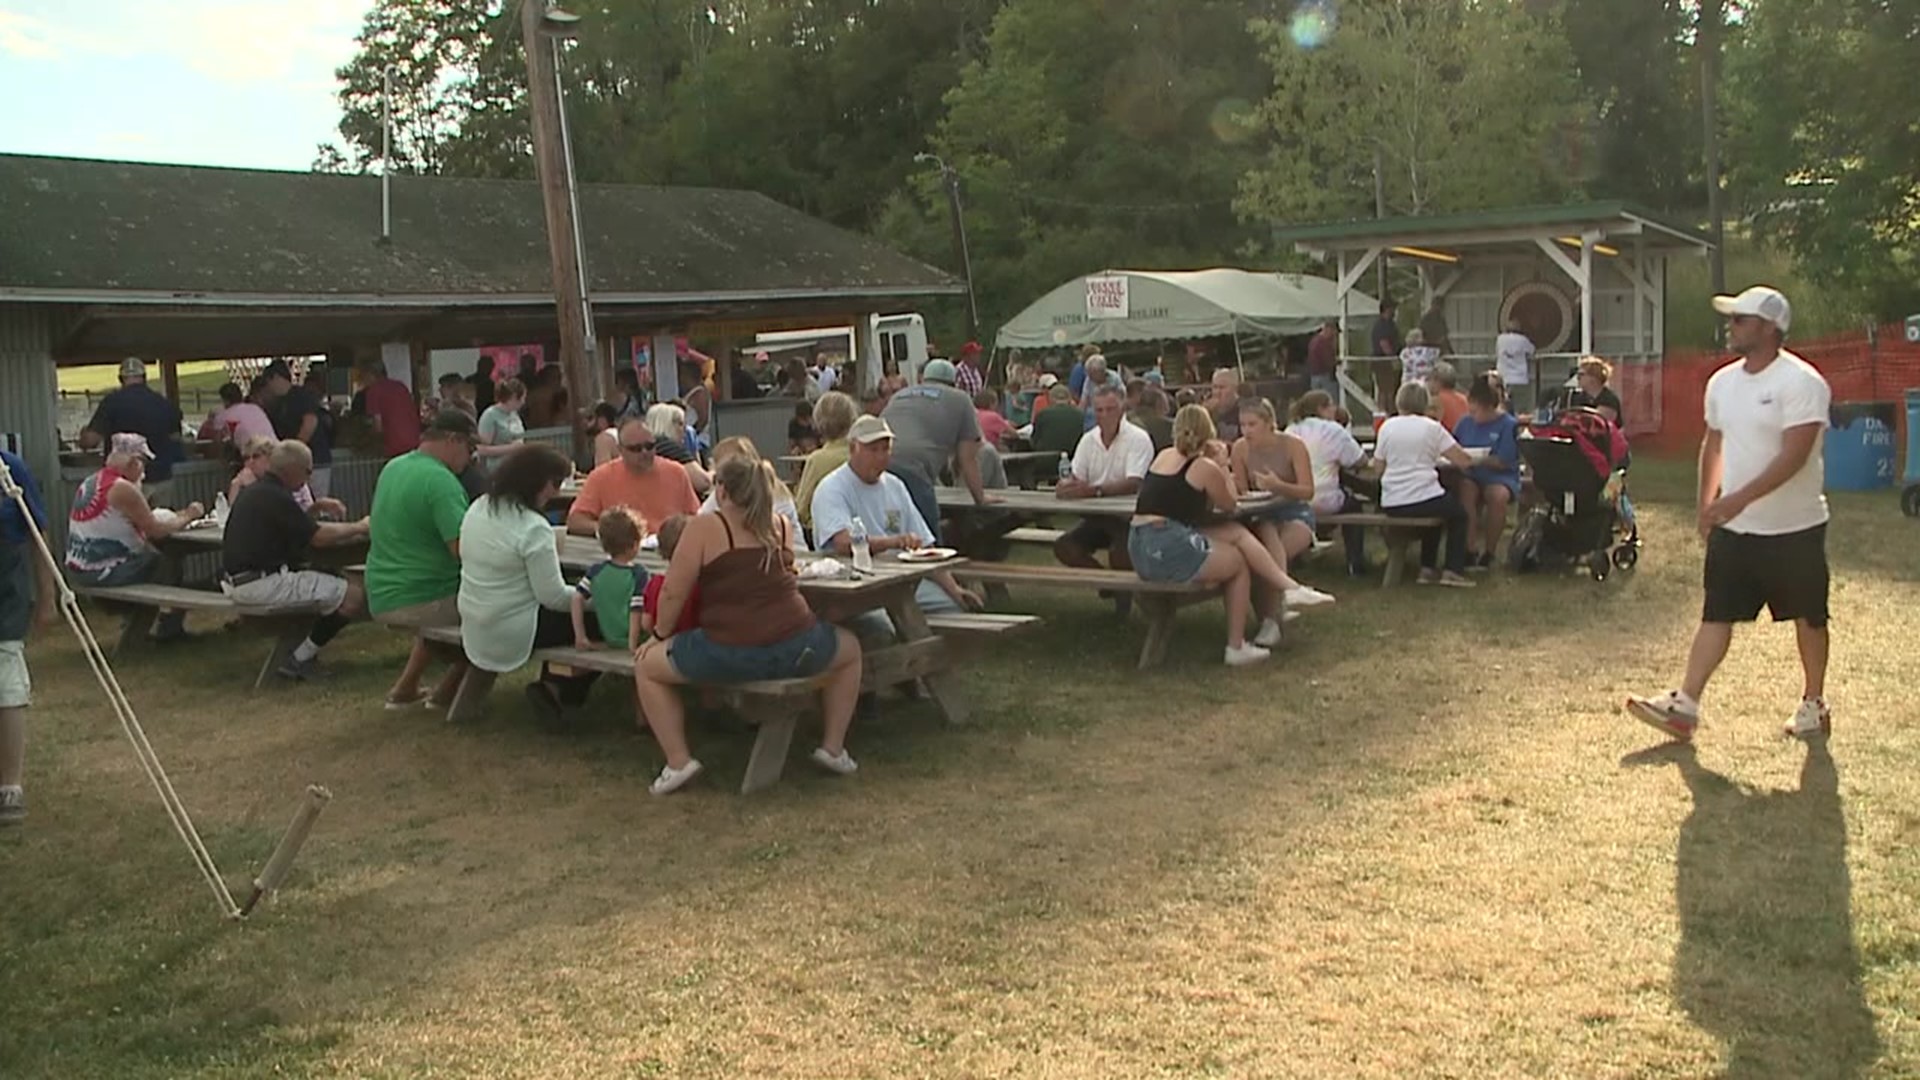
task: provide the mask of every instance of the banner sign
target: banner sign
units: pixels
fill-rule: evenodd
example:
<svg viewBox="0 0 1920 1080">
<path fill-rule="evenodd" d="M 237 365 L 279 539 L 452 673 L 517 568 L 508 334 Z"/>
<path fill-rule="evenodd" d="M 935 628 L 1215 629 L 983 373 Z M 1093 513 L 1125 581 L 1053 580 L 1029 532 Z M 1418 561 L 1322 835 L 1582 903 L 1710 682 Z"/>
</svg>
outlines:
<svg viewBox="0 0 1920 1080">
<path fill-rule="evenodd" d="M 1089 320 L 1117 319 L 1126 320 L 1130 314 L 1129 291 L 1129 279 L 1123 275 L 1086 277 L 1086 315 Z"/>
</svg>

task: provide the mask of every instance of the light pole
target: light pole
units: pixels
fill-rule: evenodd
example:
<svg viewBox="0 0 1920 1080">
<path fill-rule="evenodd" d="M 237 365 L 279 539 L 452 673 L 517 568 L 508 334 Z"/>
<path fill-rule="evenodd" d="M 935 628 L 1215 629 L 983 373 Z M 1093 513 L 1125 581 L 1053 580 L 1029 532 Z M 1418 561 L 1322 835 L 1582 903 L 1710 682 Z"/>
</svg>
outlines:
<svg viewBox="0 0 1920 1080">
<path fill-rule="evenodd" d="M 559 85 L 558 39 L 572 35 L 580 18 L 543 0 L 523 0 L 521 12 L 536 168 L 546 218 L 560 338 L 561 362 L 571 401 L 576 410 L 598 400 L 600 387 L 594 355 L 597 350 L 588 289 L 570 142 Z M 574 423 L 575 455 L 584 458 L 590 451 L 584 430 Z"/>
<path fill-rule="evenodd" d="M 968 335 L 970 340 L 979 340 L 979 320 L 969 248 L 965 228 L 958 173 L 938 155 L 923 152 L 915 155 L 915 163 L 934 163 L 940 171 L 948 196 L 955 254 L 960 261 L 967 290 Z"/>
</svg>

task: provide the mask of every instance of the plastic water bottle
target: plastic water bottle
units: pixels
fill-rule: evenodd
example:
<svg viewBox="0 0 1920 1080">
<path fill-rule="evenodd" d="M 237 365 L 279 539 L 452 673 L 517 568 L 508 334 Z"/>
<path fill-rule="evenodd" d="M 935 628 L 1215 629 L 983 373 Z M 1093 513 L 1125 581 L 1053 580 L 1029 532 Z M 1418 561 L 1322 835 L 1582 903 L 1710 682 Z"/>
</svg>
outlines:
<svg viewBox="0 0 1920 1080">
<path fill-rule="evenodd" d="M 230 508 L 229 500 L 225 492 L 219 492 L 216 496 L 211 516 L 214 522 L 224 525 L 227 519 Z"/>
<path fill-rule="evenodd" d="M 1058 467 L 1058 480 L 1064 483 L 1072 478 L 1072 464 L 1069 456 L 1063 453 L 1060 457 Z"/>
<path fill-rule="evenodd" d="M 856 571 L 869 572 L 873 571 L 873 564 L 869 540 L 869 533 L 862 519 L 856 516 L 851 519 L 849 529 L 853 565 Z"/>
</svg>

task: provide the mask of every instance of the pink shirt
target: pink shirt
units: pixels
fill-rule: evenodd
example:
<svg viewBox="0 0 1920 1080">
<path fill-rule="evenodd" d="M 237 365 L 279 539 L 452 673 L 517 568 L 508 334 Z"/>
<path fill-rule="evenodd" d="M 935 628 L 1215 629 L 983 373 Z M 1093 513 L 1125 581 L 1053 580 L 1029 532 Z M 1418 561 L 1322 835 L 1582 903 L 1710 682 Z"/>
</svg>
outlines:
<svg viewBox="0 0 1920 1080">
<path fill-rule="evenodd" d="M 213 418 L 213 425 L 237 446 L 243 446 L 251 439 L 257 437 L 271 439 L 276 436 L 271 422 L 264 410 L 257 404 L 244 401 L 233 405 L 223 407 Z"/>
<path fill-rule="evenodd" d="M 978 419 L 983 439 L 989 444 L 998 447 L 1004 446 L 1006 437 L 1014 431 L 1013 425 L 1003 416 L 995 410 L 977 409 Z"/>
</svg>

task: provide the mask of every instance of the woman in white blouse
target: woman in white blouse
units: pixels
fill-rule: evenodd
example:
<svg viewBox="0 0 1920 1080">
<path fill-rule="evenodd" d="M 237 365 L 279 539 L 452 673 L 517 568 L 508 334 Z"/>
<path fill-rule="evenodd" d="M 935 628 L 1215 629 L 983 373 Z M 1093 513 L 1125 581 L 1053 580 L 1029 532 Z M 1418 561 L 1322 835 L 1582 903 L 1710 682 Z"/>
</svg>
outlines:
<svg viewBox="0 0 1920 1080">
<path fill-rule="evenodd" d="M 1426 530 L 1422 533 L 1419 584 L 1435 584 L 1470 589 L 1476 584 L 1464 574 L 1469 520 L 1460 499 L 1442 486 L 1437 469 L 1444 463 L 1465 470 L 1472 462 L 1448 430 L 1426 414 L 1431 402 L 1427 388 L 1418 382 L 1402 384 L 1394 400 L 1398 414 L 1383 423 L 1376 437 L 1375 459 L 1382 467 L 1380 508 L 1391 517 L 1442 518 L 1443 528 Z M 1439 564 L 1441 532 L 1446 538 L 1446 565 L 1443 571 Z"/>
</svg>

